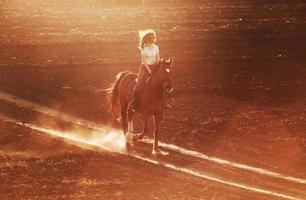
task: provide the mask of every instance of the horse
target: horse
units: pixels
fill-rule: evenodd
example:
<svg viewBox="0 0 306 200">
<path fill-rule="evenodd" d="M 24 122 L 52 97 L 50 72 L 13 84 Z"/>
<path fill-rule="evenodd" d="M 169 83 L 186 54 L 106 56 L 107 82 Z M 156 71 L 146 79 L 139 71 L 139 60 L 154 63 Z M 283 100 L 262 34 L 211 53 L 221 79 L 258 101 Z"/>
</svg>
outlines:
<svg viewBox="0 0 306 200">
<path fill-rule="evenodd" d="M 141 140 L 148 131 L 148 118 L 153 116 L 154 120 L 154 140 L 152 152 L 153 155 L 166 155 L 167 153 L 160 150 L 158 146 L 158 139 L 160 127 L 164 112 L 166 108 L 167 94 L 173 92 L 172 78 L 173 59 L 161 59 L 160 63 L 156 67 L 152 69 L 152 74 L 146 82 L 146 84 L 137 98 L 136 112 L 140 114 L 143 122 L 143 132 L 138 134 L 134 133 L 132 118 L 135 112 L 128 108 L 132 97 L 132 92 L 137 80 L 137 74 L 127 71 L 121 72 L 117 74 L 116 79 L 108 90 L 109 102 L 109 106 L 114 115 L 119 114 L 121 119 L 122 127 L 124 133 L 128 144 L 133 146 L 134 141 Z"/>
</svg>

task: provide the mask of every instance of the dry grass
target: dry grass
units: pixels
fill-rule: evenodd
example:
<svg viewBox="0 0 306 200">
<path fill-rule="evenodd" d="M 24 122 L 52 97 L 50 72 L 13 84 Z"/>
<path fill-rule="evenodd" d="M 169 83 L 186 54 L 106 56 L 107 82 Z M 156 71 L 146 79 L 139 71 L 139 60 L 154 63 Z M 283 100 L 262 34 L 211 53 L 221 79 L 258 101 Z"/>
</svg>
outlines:
<svg viewBox="0 0 306 200">
<path fill-rule="evenodd" d="M 28 167 L 27 163 L 25 161 L 11 160 L 12 161 L 8 161 L 0 162 L 0 168 L 9 168 L 24 167 Z"/>
</svg>

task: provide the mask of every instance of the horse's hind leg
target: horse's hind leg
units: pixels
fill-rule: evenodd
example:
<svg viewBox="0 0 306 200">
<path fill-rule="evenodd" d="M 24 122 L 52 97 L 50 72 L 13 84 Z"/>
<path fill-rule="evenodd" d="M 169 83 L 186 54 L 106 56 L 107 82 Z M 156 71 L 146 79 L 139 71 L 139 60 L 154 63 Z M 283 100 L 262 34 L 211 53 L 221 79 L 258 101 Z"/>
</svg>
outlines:
<svg viewBox="0 0 306 200">
<path fill-rule="evenodd" d="M 123 106 L 122 105 L 121 110 L 122 124 L 122 128 L 124 132 L 126 140 L 127 148 L 130 148 L 128 147 L 133 146 L 133 143 L 131 135 L 128 131 L 128 125 L 127 110 L 127 105 Z"/>
<path fill-rule="evenodd" d="M 124 134 L 126 134 L 128 130 L 127 115 L 127 105 L 123 105 L 125 106 L 121 106 L 121 112 L 122 124 L 122 128 L 124 132 Z"/>
<path fill-rule="evenodd" d="M 133 110 L 128 108 L 127 113 L 127 118 L 128 128 L 128 132 L 129 132 L 133 133 L 134 131 L 133 125 L 133 121 L 132 118 L 133 120 L 134 111 Z"/>
<path fill-rule="evenodd" d="M 132 110 L 128 108 L 127 111 L 127 128 L 126 139 L 128 144 L 132 146 L 134 146 L 134 131 L 132 118 L 134 114 L 133 110 Z"/>
</svg>

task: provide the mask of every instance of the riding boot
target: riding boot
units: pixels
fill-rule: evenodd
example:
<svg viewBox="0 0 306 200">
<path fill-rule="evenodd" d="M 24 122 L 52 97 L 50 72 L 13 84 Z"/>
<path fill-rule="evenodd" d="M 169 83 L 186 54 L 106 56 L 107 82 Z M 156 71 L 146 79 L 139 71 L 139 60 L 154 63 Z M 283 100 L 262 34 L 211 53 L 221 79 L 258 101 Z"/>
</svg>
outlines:
<svg viewBox="0 0 306 200">
<path fill-rule="evenodd" d="M 138 94 L 139 92 L 137 88 L 134 88 L 131 101 L 130 101 L 129 105 L 129 109 L 133 111 L 134 112 L 136 111 L 137 105 L 137 100 Z"/>
</svg>

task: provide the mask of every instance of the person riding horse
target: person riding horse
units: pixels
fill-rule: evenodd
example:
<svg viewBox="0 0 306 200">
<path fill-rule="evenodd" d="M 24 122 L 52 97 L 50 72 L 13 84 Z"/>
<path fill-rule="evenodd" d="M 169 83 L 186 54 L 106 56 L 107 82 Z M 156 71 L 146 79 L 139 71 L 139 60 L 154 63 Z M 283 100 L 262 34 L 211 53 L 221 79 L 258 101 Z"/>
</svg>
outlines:
<svg viewBox="0 0 306 200">
<path fill-rule="evenodd" d="M 172 73 L 173 59 L 161 59 L 159 56 L 159 50 L 157 45 L 155 44 L 156 40 L 156 33 L 152 30 L 147 30 L 139 33 L 140 37 L 140 47 L 142 62 L 137 74 L 132 72 L 126 71 L 118 73 L 115 80 L 109 89 L 107 88 L 109 100 L 109 107 L 115 116 L 120 115 L 122 124 L 122 128 L 127 140 L 127 144 L 131 144 L 133 147 L 133 142 L 143 138 L 145 134 L 149 132 L 148 125 L 148 121 L 149 117 L 153 116 L 154 122 L 154 140 L 152 154 L 157 155 L 163 155 L 167 154 L 159 149 L 158 142 L 160 126 L 167 103 L 167 93 L 171 93 L 173 91 L 172 82 Z M 137 112 L 141 115 L 144 126 L 143 127 L 143 132 L 138 134 L 134 133 L 133 122 L 133 115 Z M 149 77 L 150 81 L 146 81 Z M 133 87 L 136 83 L 136 87 Z"/>
<path fill-rule="evenodd" d="M 136 82 L 135 88 L 134 88 L 131 102 L 129 103 L 129 107 L 128 109 L 134 112 L 136 112 L 135 111 L 137 107 L 137 98 L 144 87 L 146 80 L 152 75 L 152 71 L 154 71 L 158 66 L 160 62 L 159 48 L 156 44 L 156 34 L 154 30 L 150 29 L 142 31 L 138 31 L 139 39 L 139 44 L 138 48 L 139 48 L 141 55 L 141 63 L 140 67 L 138 71 L 138 79 Z"/>
</svg>

